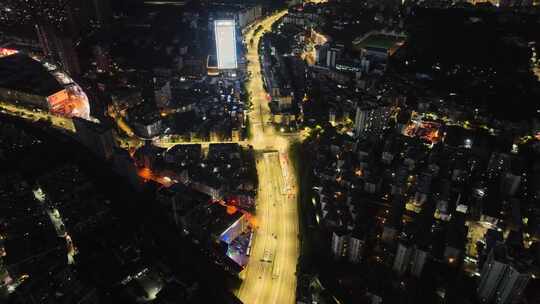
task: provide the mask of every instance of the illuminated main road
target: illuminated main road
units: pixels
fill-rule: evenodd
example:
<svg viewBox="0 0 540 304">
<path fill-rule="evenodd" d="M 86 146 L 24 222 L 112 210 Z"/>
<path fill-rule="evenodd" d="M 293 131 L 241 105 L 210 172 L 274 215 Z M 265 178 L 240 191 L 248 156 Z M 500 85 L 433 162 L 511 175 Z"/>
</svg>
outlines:
<svg viewBox="0 0 540 304">
<path fill-rule="evenodd" d="M 76 132 L 75 127 L 72 119 L 58 115 L 53 114 L 42 110 L 37 110 L 33 111 L 27 108 L 13 104 L 8 102 L 4 102 L 0 101 L 0 112 L 6 114 L 26 119 L 35 122 L 40 120 L 49 121 L 53 127 L 71 132 Z"/>
<path fill-rule="evenodd" d="M 299 253 L 298 230 L 298 213 L 296 201 L 296 193 L 297 189 L 293 174 L 293 169 L 289 161 L 288 154 L 289 139 L 275 132 L 274 128 L 267 124 L 271 116 L 266 93 L 263 88 L 258 50 L 259 39 L 265 31 L 270 30 L 272 24 L 286 13 L 280 12 L 263 20 L 254 26 L 245 36 L 248 47 L 247 59 L 249 60 L 248 69 L 251 73 L 252 77 L 247 86 L 252 96 L 253 110 L 250 114 L 250 125 L 252 137 L 250 142 L 257 151 L 257 169 L 259 180 L 259 190 L 257 200 L 257 211 L 256 215 L 259 223 L 254 239 L 249 263 L 241 275 L 243 281 L 236 295 L 246 304 L 268 303 L 291 304 L 295 302 L 296 284 L 296 267 Z M 256 33 L 253 32 L 261 24 L 262 30 Z M 253 44 L 248 43 L 253 38 Z"/>
</svg>

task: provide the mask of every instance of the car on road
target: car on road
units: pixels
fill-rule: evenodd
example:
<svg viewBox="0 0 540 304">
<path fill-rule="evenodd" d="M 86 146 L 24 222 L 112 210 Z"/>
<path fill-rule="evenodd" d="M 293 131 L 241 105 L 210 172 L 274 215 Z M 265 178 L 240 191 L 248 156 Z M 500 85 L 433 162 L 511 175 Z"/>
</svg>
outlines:
<svg viewBox="0 0 540 304">
<path fill-rule="evenodd" d="M 270 251 L 266 250 L 265 251 L 263 257 L 261 260 L 261 261 L 271 263 L 272 261 L 272 253 Z"/>
</svg>

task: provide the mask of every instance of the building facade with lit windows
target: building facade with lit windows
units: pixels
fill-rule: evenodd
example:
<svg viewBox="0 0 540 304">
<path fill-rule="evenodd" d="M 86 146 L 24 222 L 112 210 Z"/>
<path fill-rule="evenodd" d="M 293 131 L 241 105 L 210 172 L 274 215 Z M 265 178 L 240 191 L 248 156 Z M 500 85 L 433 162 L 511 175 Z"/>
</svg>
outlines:
<svg viewBox="0 0 540 304">
<path fill-rule="evenodd" d="M 490 303 L 505 304 L 518 303 L 521 297 L 523 291 L 527 285 L 531 277 L 529 273 L 512 262 L 508 255 L 504 246 L 500 246 L 492 249 L 482 269 L 481 275 L 477 290 L 479 299 L 484 303 Z"/>
<path fill-rule="evenodd" d="M 355 119 L 355 133 L 356 137 L 364 137 L 370 134 L 378 135 L 387 127 L 387 123 L 390 117 L 391 113 L 391 107 L 382 105 L 378 106 L 363 105 L 358 107 L 357 107 Z"/>
<path fill-rule="evenodd" d="M 400 275 L 404 274 L 408 269 L 410 264 L 411 258 L 413 253 L 413 249 L 409 246 L 399 243 L 397 251 L 394 260 L 393 266 L 393 270 Z"/>
</svg>

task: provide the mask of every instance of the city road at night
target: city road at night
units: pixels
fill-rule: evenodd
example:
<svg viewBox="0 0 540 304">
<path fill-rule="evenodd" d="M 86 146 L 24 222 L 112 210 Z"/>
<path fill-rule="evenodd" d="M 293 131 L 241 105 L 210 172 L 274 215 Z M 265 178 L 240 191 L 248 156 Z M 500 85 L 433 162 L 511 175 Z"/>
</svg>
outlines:
<svg viewBox="0 0 540 304">
<path fill-rule="evenodd" d="M 298 230 L 298 218 L 296 200 L 296 188 L 292 167 L 288 158 L 289 139 L 276 132 L 273 127 L 267 124 L 271 116 L 268 104 L 267 94 L 264 90 L 258 51 L 259 40 L 265 31 L 269 31 L 273 23 L 283 16 L 286 12 L 280 12 L 263 20 L 252 28 L 245 36 L 245 42 L 253 39 L 253 43 L 248 45 L 249 70 L 253 77 L 247 85 L 252 97 L 253 110 L 250 116 L 250 123 L 252 137 L 251 142 L 257 152 L 257 169 L 260 185 L 257 204 L 257 216 L 259 225 L 255 236 L 249 263 L 241 276 L 243 280 L 242 284 L 237 292 L 237 296 L 245 303 L 249 304 L 260 303 L 294 303 L 296 288 L 296 266 L 299 253 Z M 254 31 L 260 24 L 263 29 L 255 33 Z"/>
</svg>

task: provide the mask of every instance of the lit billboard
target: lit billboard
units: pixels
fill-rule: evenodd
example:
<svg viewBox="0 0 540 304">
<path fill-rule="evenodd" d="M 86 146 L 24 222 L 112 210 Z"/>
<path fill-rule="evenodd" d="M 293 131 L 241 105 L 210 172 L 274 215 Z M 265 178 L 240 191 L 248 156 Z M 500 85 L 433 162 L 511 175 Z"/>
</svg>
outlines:
<svg viewBox="0 0 540 304">
<path fill-rule="evenodd" d="M 0 58 L 3 57 L 9 56 L 14 54 L 18 53 L 18 51 L 13 49 L 5 48 L 0 47 Z"/>
<path fill-rule="evenodd" d="M 215 39 L 216 43 L 217 57 L 218 69 L 236 69 L 237 67 L 236 33 L 235 24 L 235 20 L 215 20 L 214 23 Z"/>
<path fill-rule="evenodd" d="M 69 96 L 67 90 L 64 89 L 54 94 L 47 97 L 47 100 L 51 109 L 54 110 L 61 107 L 67 102 L 69 101 Z"/>
</svg>

